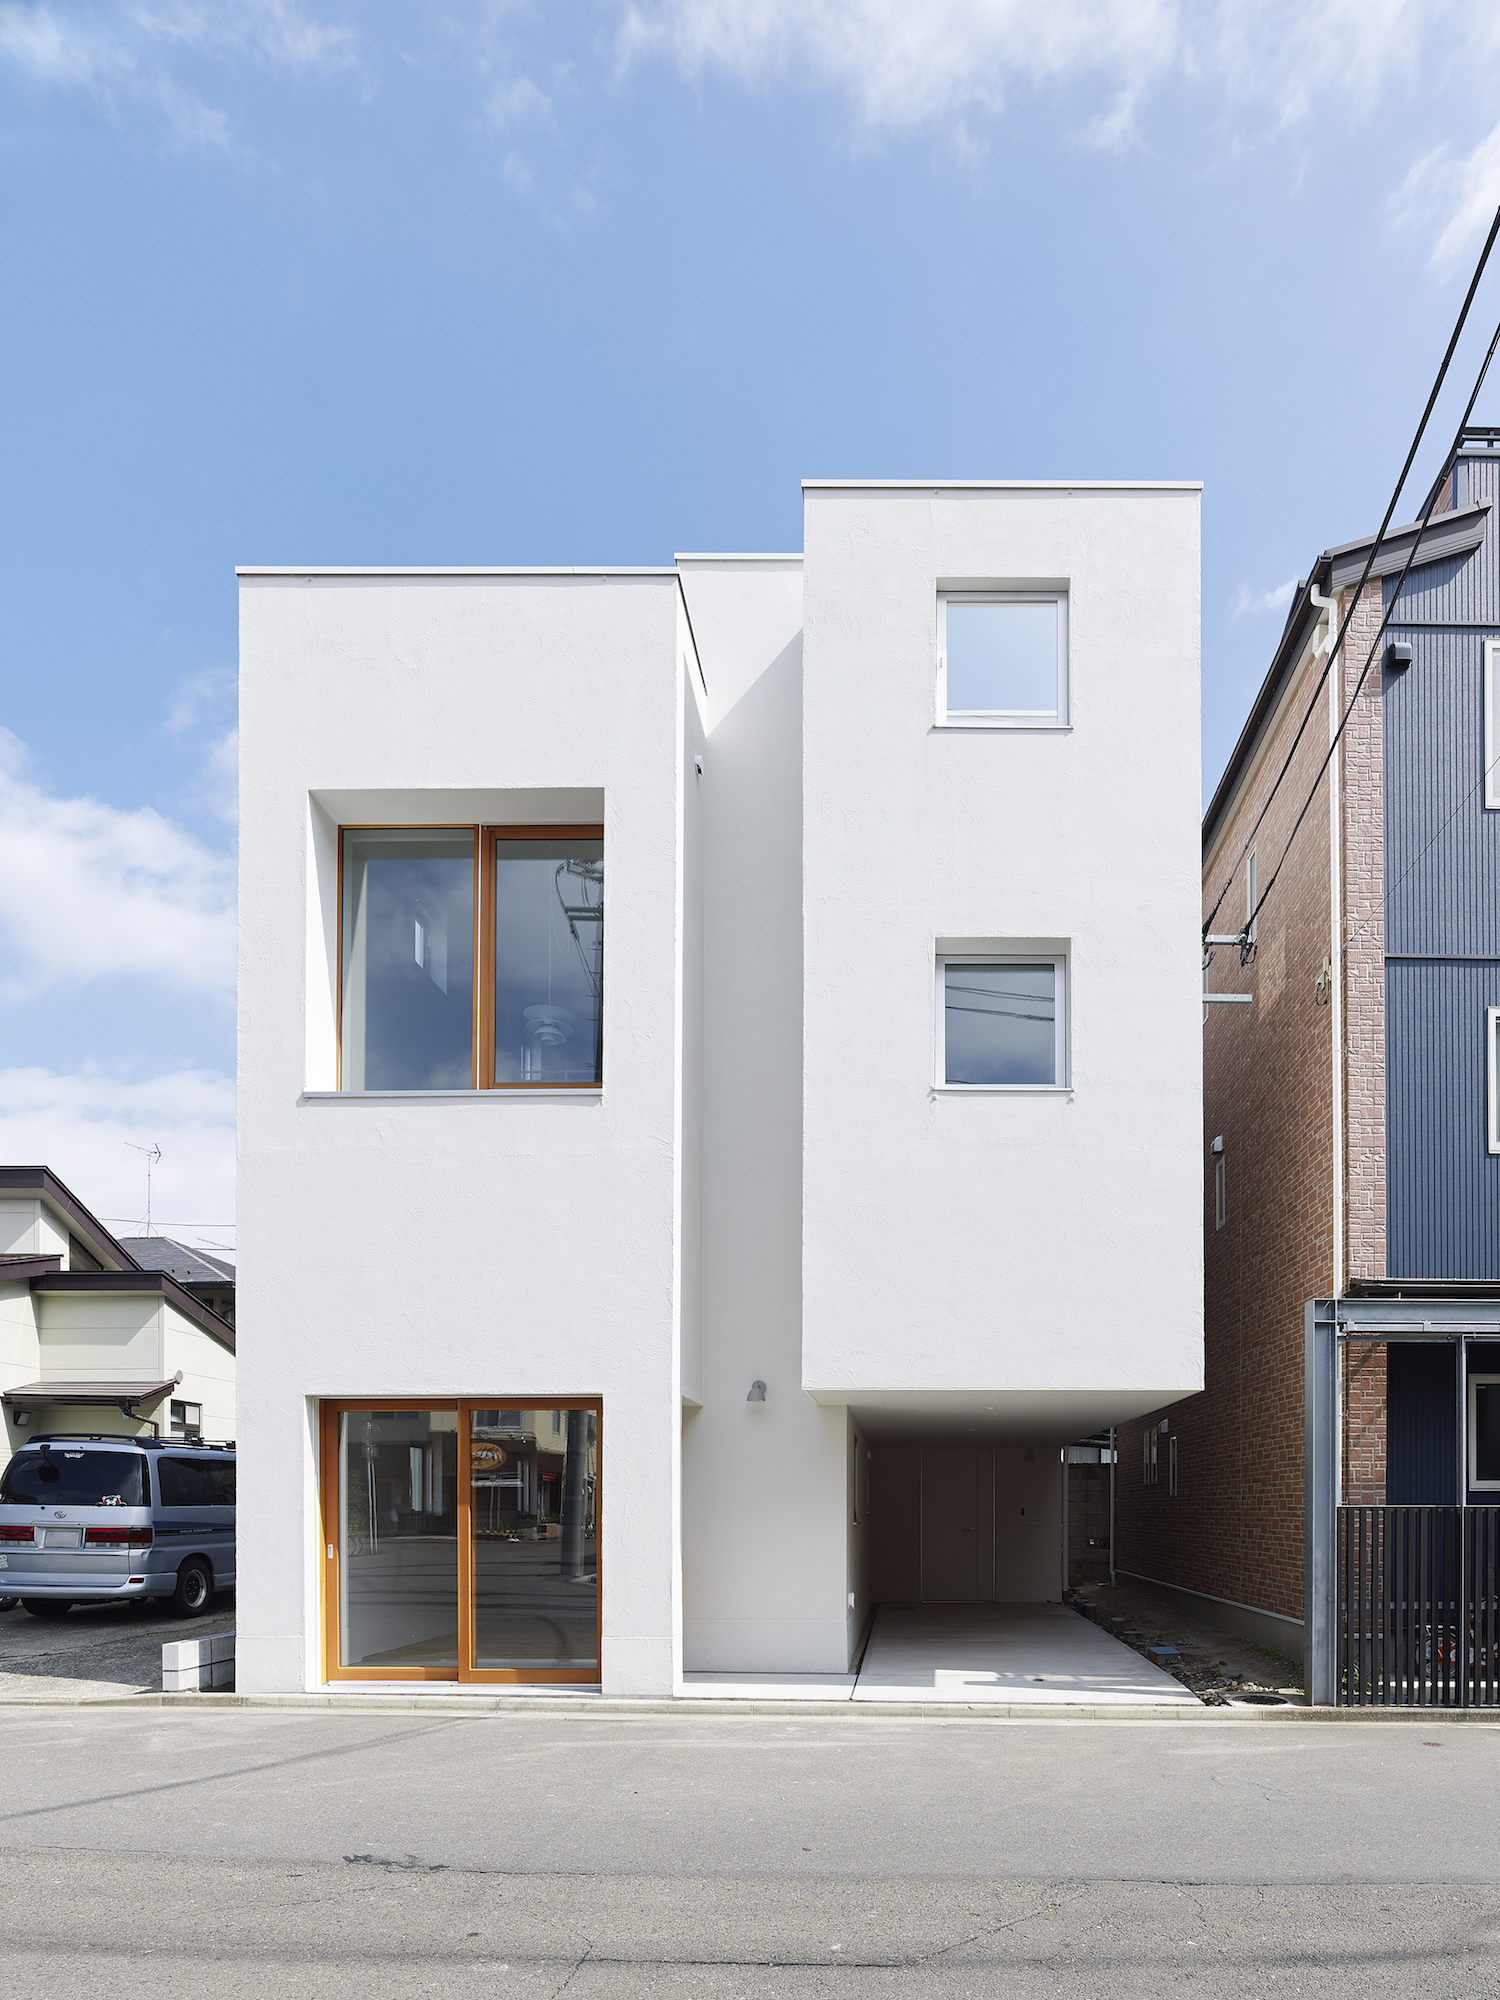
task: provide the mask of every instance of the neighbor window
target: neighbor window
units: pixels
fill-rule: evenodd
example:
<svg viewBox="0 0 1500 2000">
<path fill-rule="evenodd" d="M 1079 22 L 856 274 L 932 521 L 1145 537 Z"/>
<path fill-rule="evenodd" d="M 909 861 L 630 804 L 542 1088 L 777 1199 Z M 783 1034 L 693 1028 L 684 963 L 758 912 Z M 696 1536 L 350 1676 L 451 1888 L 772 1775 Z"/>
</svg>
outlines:
<svg viewBox="0 0 1500 2000">
<path fill-rule="evenodd" d="M 1484 666 L 1483 791 L 1485 808 L 1500 809 L 1500 711 L 1496 682 L 1500 669 L 1500 641 L 1491 640 L 1484 642 Z"/>
<path fill-rule="evenodd" d="M 1169 1497 L 1176 1497 L 1178 1493 L 1178 1439 L 1176 1435 L 1172 1435 L 1169 1440 Z"/>
<path fill-rule="evenodd" d="M 1469 1488 L 1477 1490 L 1500 1490 L 1500 1375 L 1470 1375 L 1468 1385 L 1469 1409 Z"/>
<path fill-rule="evenodd" d="M 1215 1229 L 1221 1229 L 1225 1226 L 1226 1213 L 1225 1161 L 1222 1154 L 1216 1157 L 1214 1167 L 1215 1191 Z"/>
<path fill-rule="evenodd" d="M 175 1438 L 201 1434 L 202 1424 L 201 1403 L 172 1400 L 170 1404 L 170 1432 Z"/>
<path fill-rule="evenodd" d="M 1067 597 L 1061 593 L 951 592 L 939 597 L 939 714 L 946 723 L 988 726 L 1055 726 L 1067 723 Z"/>
<path fill-rule="evenodd" d="M 1246 904 L 1245 931 L 1246 941 L 1253 944 L 1256 939 L 1256 920 L 1258 909 L 1257 866 L 1256 855 L 1252 852 L 1247 859 L 1246 870 Z"/>
<path fill-rule="evenodd" d="M 344 828 L 340 835 L 340 1089 L 351 1091 L 591 1086 L 602 1083 L 603 863 L 602 827 Z"/>
<path fill-rule="evenodd" d="M 1065 1082 L 1065 961 L 1061 957 L 1029 959 L 944 959 L 939 962 L 939 1082 L 946 1087 L 1014 1088 L 1058 1086 Z"/>
<path fill-rule="evenodd" d="M 1489 1154 L 1500 1154 L 1500 1006 L 1491 1006 L 1486 1009 L 1487 1136 Z"/>
</svg>

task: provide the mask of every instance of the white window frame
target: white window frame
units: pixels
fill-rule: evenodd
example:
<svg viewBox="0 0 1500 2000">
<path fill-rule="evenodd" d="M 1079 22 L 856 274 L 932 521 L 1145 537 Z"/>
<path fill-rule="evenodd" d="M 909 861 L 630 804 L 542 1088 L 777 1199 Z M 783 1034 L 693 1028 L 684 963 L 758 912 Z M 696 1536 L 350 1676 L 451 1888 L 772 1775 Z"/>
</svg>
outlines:
<svg viewBox="0 0 1500 2000">
<path fill-rule="evenodd" d="M 1060 590 L 951 589 L 939 591 L 937 603 L 937 667 L 936 726 L 942 728 L 973 729 L 1064 730 L 1070 729 L 1069 694 L 1068 591 Z M 1057 707 L 1054 712 L 991 710 L 949 711 L 947 699 L 947 605 L 952 602 L 962 605 L 1045 603 L 1057 605 L 1058 617 Z"/>
<path fill-rule="evenodd" d="M 1492 1155 L 1500 1154 L 1500 1006 L 1488 1006 L 1486 1010 L 1486 1068 L 1488 1152 Z"/>
<path fill-rule="evenodd" d="M 1484 642 L 1483 682 L 1484 686 L 1483 772 L 1484 805 L 1487 810 L 1500 810 L 1500 755 L 1500 712 L 1497 708 L 1496 678 L 1500 670 L 1500 641 L 1489 640 Z"/>
<path fill-rule="evenodd" d="M 973 1095 L 1034 1095 L 1064 1094 L 1071 1090 L 1068 1062 L 1068 1022 L 1069 1006 L 1068 955 L 1054 950 L 1024 951 L 1011 947 L 990 952 L 938 952 L 934 986 L 936 1022 L 936 1089 L 942 1093 Z M 959 1084 L 946 1081 L 946 969 L 948 965 L 990 968 L 1010 964 L 1035 966 L 1050 963 L 1055 969 L 1055 1034 L 1054 1055 L 1055 1081 L 1047 1084 Z"/>
<path fill-rule="evenodd" d="M 1468 1463 L 1466 1470 L 1469 1490 L 1478 1491 L 1500 1490 L 1500 1479 L 1480 1481 L 1477 1476 L 1477 1392 L 1480 1386 L 1500 1386 L 1500 1375 L 1488 1374 L 1471 1374 L 1468 1378 L 1467 1444 L 1468 1452 Z"/>
</svg>

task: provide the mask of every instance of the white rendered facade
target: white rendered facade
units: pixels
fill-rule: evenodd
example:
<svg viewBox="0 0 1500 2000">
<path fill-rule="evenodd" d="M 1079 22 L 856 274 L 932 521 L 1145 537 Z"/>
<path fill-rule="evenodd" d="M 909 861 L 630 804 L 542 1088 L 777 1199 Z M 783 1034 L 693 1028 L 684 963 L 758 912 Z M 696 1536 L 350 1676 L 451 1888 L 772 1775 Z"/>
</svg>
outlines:
<svg viewBox="0 0 1500 2000">
<path fill-rule="evenodd" d="M 1061 1444 L 1201 1387 L 1200 1075 L 1197 954 L 1198 490 L 1195 486 L 808 485 L 804 557 L 689 557 L 654 571 L 242 572 L 239 1686 L 250 1691 L 317 1687 L 329 1669 L 323 1408 L 339 1400 L 501 1400 L 530 1410 L 591 1398 L 605 1439 L 596 1534 L 605 1692 L 670 1694 L 686 1669 L 841 1672 L 877 1601 L 948 1573 L 933 1539 L 939 1486 L 956 1477 L 978 1528 L 978 1595 L 1057 1596 Z M 600 1088 L 339 1090 L 339 828 L 601 826 L 608 916 Z M 937 707 L 941 592 L 1055 594 L 1066 607 L 1066 716 L 1043 727 L 946 726 Z M 940 957 L 1055 962 L 1066 1012 L 1064 1079 L 1048 1090 L 947 1091 L 934 1067 Z M 910 1544 L 924 1478 L 932 1481 L 926 1544 Z"/>
</svg>

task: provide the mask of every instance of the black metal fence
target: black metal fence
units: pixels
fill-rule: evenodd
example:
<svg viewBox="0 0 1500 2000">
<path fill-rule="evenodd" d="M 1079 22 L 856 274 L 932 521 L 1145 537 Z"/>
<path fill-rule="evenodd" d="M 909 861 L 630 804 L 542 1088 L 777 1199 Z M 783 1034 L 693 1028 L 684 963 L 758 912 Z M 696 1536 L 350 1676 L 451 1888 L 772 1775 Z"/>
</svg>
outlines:
<svg viewBox="0 0 1500 2000">
<path fill-rule="evenodd" d="M 1372 1506 L 1337 1509 L 1339 1572 L 1338 1703 L 1351 1706 L 1474 1707 L 1500 1706 L 1500 1507 Z"/>
</svg>

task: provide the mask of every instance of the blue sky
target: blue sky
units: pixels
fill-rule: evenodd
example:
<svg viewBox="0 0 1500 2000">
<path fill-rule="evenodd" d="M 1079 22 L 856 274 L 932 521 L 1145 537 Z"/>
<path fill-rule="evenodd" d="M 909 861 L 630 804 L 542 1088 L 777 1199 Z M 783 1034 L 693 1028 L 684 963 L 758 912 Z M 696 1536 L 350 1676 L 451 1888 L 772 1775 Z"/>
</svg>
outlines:
<svg viewBox="0 0 1500 2000">
<path fill-rule="evenodd" d="M 591 0 L 549 5 L 153 0 L 107 7 L 0 4 L 0 249 L 4 249 L 0 781 L 0 1155 L 48 1161 L 106 1215 L 139 1216 L 145 1181 L 131 1143 L 161 1142 L 157 1221 L 216 1226 L 232 1219 L 235 562 L 659 562 L 679 549 L 799 547 L 802 475 L 1203 478 L 1205 783 L 1216 778 L 1278 635 L 1290 584 L 1320 549 L 1377 524 L 1500 187 L 1500 12 L 1471 0 L 1228 0 L 1196 7 L 1151 0 Z M 1468 351 L 1500 312 L 1499 265 Z"/>
</svg>

